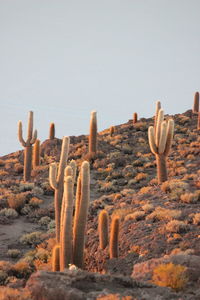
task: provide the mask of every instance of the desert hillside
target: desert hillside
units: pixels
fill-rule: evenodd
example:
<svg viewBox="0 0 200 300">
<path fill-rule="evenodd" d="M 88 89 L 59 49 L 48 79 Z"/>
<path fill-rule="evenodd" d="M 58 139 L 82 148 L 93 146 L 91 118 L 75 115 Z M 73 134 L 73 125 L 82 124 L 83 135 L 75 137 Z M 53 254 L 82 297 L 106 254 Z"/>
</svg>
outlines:
<svg viewBox="0 0 200 300">
<path fill-rule="evenodd" d="M 95 148 L 91 143 L 94 133 L 91 129 L 90 136 L 70 136 L 67 161 L 69 166 L 64 178 L 64 197 L 66 203 L 61 213 L 60 236 L 58 241 L 54 199 L 59 183 L 59 178 L 53 178 L 61 160 L 62 139 L 56 137 L 56 133 L 38 145 L 38 150 L 34 149 L 30 179 L 24 181 L 24 149 L 0 158 L 0 299 L 42 300 L 111 299 L 135 300 L 150 299 L 200 299 L 200 136 L 197 128 L 198 114 L 189 109 L 184 113 L 164 116 L 166 121 L 161 129 L 161 136 L 170 120 L 174 120 L 174 129 L 169 151 L 166 156 L 167 180 L 158 181 L 156 156 L 150 149 L 148 137 L 148 128 L 155 125 L 155 117 L 147 118 L 134 118 L 121 125 L 117 125 L 98 133 Z M 87 226 L 82 232 L 85 237 L 85 244 L 77 247 L 77 261 L 83 256 L 80 266 L 68 255 L 74 245 L 70 240 L 76 230 L 76 205 L 82 196 L 89 199 L 87 215 L 78 221 L 77 227 Z M 35 162 L 35 153 L 39 153 L 39 161 Z M 79 196 L 79 176 L 81 184 L 81 191 Z M 51 164 L 51 180 L 48 179 Z M 80 203 L 79 216 L 83 210 Z M 70 223 L 74 225 L 73 229 L 69 228 Z M 56 257 L 58 243 L 60 248 Z M 166 145 L 169 138 L 165 138 Z M 161 174 L 163 166 L 161 161 Z"/>
</svg>

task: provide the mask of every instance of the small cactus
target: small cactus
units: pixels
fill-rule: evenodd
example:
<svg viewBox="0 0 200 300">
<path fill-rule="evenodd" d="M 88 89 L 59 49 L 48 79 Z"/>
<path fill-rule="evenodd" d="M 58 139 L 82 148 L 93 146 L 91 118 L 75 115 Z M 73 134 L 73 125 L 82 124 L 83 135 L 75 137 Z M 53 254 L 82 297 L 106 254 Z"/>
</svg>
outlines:
<svg viewBox="0 0 200 300">
<path fill-rule="evenodd" d="M 152 152 L 156 157 L 157 169 L 158 178 L 158 182 L 161 183 L 167 180 L 168 176 L 167 177 L 167 172 L 166 159 L 170 151 L 173 137 L 174 127 L 174 121 L 171 119 L 168 120 L 168 122 L 164 121 L 164 112 L 161 108 L 157 117 L 157 120 L 155 128 L 152 126 L 149 127 L 148 134 L 150 148 Z"/>
<path fill-rule="evenodd" d="M 73 255 L 73 262 L 77 267 L 81 268 L 83 267 L 84 257 L 85 234 L 86 227 L 86 223 L 88 211 L 88 208 L 90 200 L 90 169 L 88 161 L 84 161 L 81 166 L 81 191 L 80 202 L 78 203 L 76 199 L 76 205 L 78 204 L 78 215 L 74 222 L 74 241 L 73 246 L 74 244 Z"/>
<path fill-rule="evenodd" d="M 55 139 L 55 124 L 53 123 L 50 124 L 49 133 L 49 139 L 51 140 Z"/>
<path fill-rule="evenodd" d="M 119 254 L 118 246 L 119 240 L 119 218 L 118 216 L 114 216 L 111 223 L 110 238 L 109 248 L 110 258 L 118 258 Z"/>
<path fill-rule="evenodd" d="M 102 210 L 99 215 L 98 222 L 99 239 L 100 243 L 100 249 L 105 249 L 108 244 L 108 224 L 109 220 L 107 211 L 106 210 Z"/>
<path fill-rule="evenodd" d="M 193 112 L 194 113 L 198 113 L 199 111 L 199 92 L 196 92 L 194 96 Z"/>
<path fill-rule="evenodd" d="M 91 113 L 90 126 L 89 143 L 89 153 L 92 155 L 96 154 L 97 150 L 97 122 L 96 111 L 92 111 Z"/>
<path fill-rule="evenodd" d="M 40 161 L 40 141 L 41 140 L 37 139 L 34 145 L 33 150 L 33 168 L 37 167 L 38 165 L 39 167 Z"/>
<path fill-rule="evenodd" d="M 137 123 L 138 119 L 138 116 L 136 112 L 133 114 L 133 125 Z"/>
<path fill-rule="evenodd" d="M 52 253 L 52 270 L 53 272 L 60 271 L 60 245 L 58 244 L 54 246 Z"/>
<path fill-rule="evenodd" d="M 32 146 L 35 142 L 37 138 L 37 131 L 36 129 L 33 134 L 33 112 L 31 110 L 29 113 L 28 126 L 27 139 L 25 143 L 25 140 L 23 138 L 22 127 L 22 123 L 23 122 L 19 121 L 18 126 L 18 137 L 20 142 L 25 149 L 24 152 L 24 181 L 29 181 L 31 176 L 32 162 Z"/>
<path fill-rule="evenodd" d="M 60 227 L 61 213 L 61 209 L 63 194 L 64 169 L 65 170 L 69 149 L 69 137 L 64 137 L 62 142 L 62 146 L 60 160 L 58 171 L 57 170 L 57 164 L 53 162 L 50 166 L 49 175 L 49 179 L 51 187 L 55 190 L 54 199 L 55 207 L 55 211 L 56 231 L 56 242 L 59 243 L 60 241 Z"/>
<path fill-rule="evenodd" d="M 63 211 L 64 211 L 60 237 L 60 245 L 61 243 L 60 251 L 60 270 L 63 271 L 64 269 L 69 267 L 69 264 L 73 263 L 72 262 L 73 241 L 72 234 L 72 230 L 73 210 L 73 180 L 71 176 L 66 176 L 65 174 L 64 181 L 64 193 L 62 206 L 64 206 Z"/>
<path fill-rule="evenodd" d="M 112 137 L 115 131 L 115 127 L 113 126 L 111 126 L 110 129 L 110 136 Z"/>
</svg>

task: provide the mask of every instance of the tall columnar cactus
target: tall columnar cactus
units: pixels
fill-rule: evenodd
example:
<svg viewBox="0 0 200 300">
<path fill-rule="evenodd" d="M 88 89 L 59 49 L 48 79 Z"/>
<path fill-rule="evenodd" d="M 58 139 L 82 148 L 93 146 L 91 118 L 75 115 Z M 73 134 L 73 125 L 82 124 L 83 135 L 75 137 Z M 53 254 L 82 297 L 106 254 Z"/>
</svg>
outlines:
<svg viewBox="0 0 200 300">
<path fill-rule="evenodd" d="M 73 262 L 77 267 L 81 268 L 83 267 L 84 259 L 85 234 L 86 227 L 86 223 L 90 198 L 90 169 L 88 161 L 84 161 L 81 166 L 81 192 L 80 201 L 78 204 L 76 199 L 76 205 L 78 205 L 78 216 L 74 221 L 74 236 L 73 247 L 74 245 L 73 254 Z"/>
<path fill-rule="evenodd" d="M 75 160 L 71 160 L 69 164 L 69 166 L 72 168 L 73 174 L 72 178 L 73 177 L 74 184 L 75 183 L 77 170 L 77 166 Z"/>
<path fill-rule="evenodd" d="M 194 113 L 198 113 L 199 111 L 199 92 L 196 92 L 194 96 L 193 112 Z"/>
<path fill-rule="evenodd" d="M 110 129 L 110 136 L 112 137 L 115 131 L 115 127 L 113 126 L 111 126 Z"/>
<path fill-rule="evenodd" d="M 80 172 L 77 180 L 76 196 L 75 203 L 75 208 L 74 221 L 73 232 L 73 236 L 75 236 L 75 232 L 76 228 L 75 224 L 79 223 L 78 222 L 79 210 L 80 206 L 81 192 L 81 177 Z"/>
<path fill-rule="evenodd" d="M 167 180 L 168 176 L 167 177 L 167 172 L 166 159 L 170 151 L 173 137 L 174 127 L 174 121 L 171 119 L 168 120 L 168 122 L 164 121 L 164 111 L 160 108 L 159 112 L 156 125 L 156 130 L 154 130 L 153 126 L 150 126 L 148 131 L 148 135 L 150 148 L 152 152 L 156 157 L 157 169 L 158 183 L 161 183 Z"/>
<path fill-rule="evenodd" d="M 37 131 L 36 129 L 33 134 L 33 112 L 31 110 L 29 113 L 28 125 L 27 138 L 26 143 L 25 140 L 23 138 L 22 127 L 22 123 L 23 122 L 19 121 L 18 126 L 18 137 L 20 142 L 25 149 L 24 152 L 24 181 L 29 181 L 31 176 L 32 160 L 32 146 L 35 142 L 37 138 Z"/>
<path fill-rule="evenodd" d="M 60 270 L 63 271 L 64 269 L 69 267 L 69 264 L 73 263 L 72 262 L 73 244 L 72 231 L 73 210 L 73 180 L 71 176 L 65 176 L 64 179 L 64 191 L 63 202 L 62 206 L 64 206 L 64 210 L 61 233 L 60 238 Z"/>
<path fill-rule="evenodd" d="M 114 216 L 111 223 L 110 239 L 109 248 L 110 258 L 118 258 L 119 252 L 118 248 L 119 238 L 119 218 L 118 216 Z"/>
<path fill-rule="evenodd" d="M 96 154 L 97 150 L 97 122 L 96 111 L 92 111 L 91 114 L 90 122 L 90 126 L 89 143 L 89 153 L 92 154 Z"/>
<path fill-rule="evenodd" d="M 158 101 L 156 103 L 156 109 L 154 121 L 154 132 L 156 132 L 157 121 L 158 117 L 159 111 L 161 108 L 161 103 L 162 102 Z"/>
<path fill-rule="evenodd" d="M 37 139 L 34 145 L 33 150 L 33 168 L 37 167 L 38 165 L 39 167 L 40 161 L 40 141 L 41 140 Z"/>
<path fill-rule="evenodd" d="M 52 253 L 52 270 L 53 272 L 60 271 L 60 245 L 58 244 L 54 246 Z"/>
<path fill-rule="evenodd" d="M 98 222 L 99 239 L 100 243 L 100 249 L 105 249 L 108 244 L 108 225 L 109 219 L 108 214 L 106 210 L 102 210 L 99 215 Z"/>
<path fill-rule="evenodd" d="M 138 118 L 138 116 L 136 112 L 133 114 L 133 126 L 136 122 L 137 124 Z"/>
<path fill-rule="evenodd" d="M 49 139 L 51 140 L 55 139 L 55 124 L 53 123 L 50 124 L 49 133 Z"/>
<path fill-rule="evenodd" d="M 61 209 L 63 193 L 64 169 L 65 170 L 69 149 L 69 137 L 64 137 L 62 142 L 62 146 L 60 160 L 58 171 L 57 170 L 57 165 L 58 164 L 54 163 L 50 165 L 49 178 L 51 187 L 55 190 L 54 199 L 55 207 L 55 211 L 56 231 L 56 240 L 58 244 L 60 241 L 60 229 Z"/>
</svg>

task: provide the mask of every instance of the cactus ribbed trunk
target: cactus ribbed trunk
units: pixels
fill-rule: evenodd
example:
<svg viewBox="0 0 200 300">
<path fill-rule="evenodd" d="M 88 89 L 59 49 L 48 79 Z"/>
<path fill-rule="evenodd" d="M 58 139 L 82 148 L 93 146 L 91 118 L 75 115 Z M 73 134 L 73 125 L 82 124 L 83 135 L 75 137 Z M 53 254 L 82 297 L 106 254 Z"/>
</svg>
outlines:
<svg viewBox="0 0 200 300">
<path fill-rule="evenodd" d="M 85 161 L 82 165 L 81 168 L 81 197 L 80 202 L 78 206 L 78 218 L 75 220 L 74 225 L 74 241 L 73 258 L 73 262 L 77 267 L 82 268 L 83 268 L 84 261 L 84 257 L 85 235 L 86 223 L 87 219 L 88 209 L 90 198 L 90 178 L 89 167 L 89 163 Z"/>
<path fill-rule="evenodd" d="M 34 145 L 33 150 L 33 166 L 34 168 L 38 166 L 39 166 L 40 162 L 40 140 L 37 139 Z"/>
<path fill-rule="evenodd" d="M 99 236 L 100 245 L 100 249 L 105 249 L 108 244 L 108 214 L 106 210 L 103 210 L 99 215 L 99 222 L 98 226 Z"/>
<path fill-rule="evenodd" d="M 133 124 L 137 123 L 138 117 L 137 113 L 134 113 L 133 116 Z"/>
<path fill-rule="evenodd" d="M 55 191 L 54 197 L 55 213 L 56 232 L 56 242 L 59 243 L 60 241 L 60 230 L 61 212 L 62 203 L 63 191 L 63 184 L 60 180 L 58 183 L 58 187 Z"/>
<path fill-rule="evenodd" d="M 49 135 L 49 139 L 51 140 L 55 139 L 55 124 L 53 123 L 50 124 Z"/>
<path fill-rule="evenodd" d="M 61 246 L 60 265 L 60 270 L 63 271 L 64 269 L 69 267 L 69 264 L 73 263 L 72 262 L 72 246 L 73 248 L 72 229 L 73 209 L 73 181 L 71 176 L 69 176 L 65 178 L 64 189 L 64 195 L 63 199 L 64 201 L 62 205 L 64 205 L 63 225 L 60 239 L 61 241 Z"/>
<path fill-rule="evenodd" d="M 31 173 L 32 159 L 32 145 L 28 146 L 26 146 L 24 150 L 24 181 L 29 181 L 31 177 Z"/>
<path fill-rule="evenodd" d="M 158 182 L 159 184 L 167 180 L 168 179 L 167 172 L 166 160 L 166 156 L 162 154 L 157 154 L 156 156 L 157 172 Z"/>
<path fill-rule="evenodd" d="M 60 247 L 59 245 L 55 245 L 53 249 L 52 258 L 52 270 L 53 272 L 60 271 Z"/>
<path fill-rule="evenodd" d="M 89 144 L 89 153 L 92 154 L 96 154 L 97 150 L 97 125 L 96 112 L 92 112 L 91 115 L 90 123 L 90 127 Z"/>
<path fill-rule="evenodd" d="M 119 254 L 118 248 L 119 238 L 119 217 L 113 217 L 111 225 L 110 240 L 109 250 L 110 254 L 110 258 L 118 258 Z"/>
</svg>

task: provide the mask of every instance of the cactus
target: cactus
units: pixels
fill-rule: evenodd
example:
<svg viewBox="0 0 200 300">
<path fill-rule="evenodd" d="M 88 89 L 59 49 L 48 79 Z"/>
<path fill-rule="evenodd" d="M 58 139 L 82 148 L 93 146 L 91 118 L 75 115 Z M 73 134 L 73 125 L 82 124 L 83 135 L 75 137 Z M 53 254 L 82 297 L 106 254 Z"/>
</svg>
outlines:
<svg viewBox="0 0 200 300">
<path fill-rule="evenodd" d="M 55 124 L 53 123 L 50 124 L 49 133 L 49 139 L 51 140 L 55 139 Z"/>
<path fill-rule="evenodd" d="M 167 180 L 167 172 L 166 159 L 170 151 L 173 137 L 174 127 L 174 121 L 171 119 L 168 120 L 168 122 L 164 121 L 164 113 L 162 109 L 160 109 L 157 118 L 157 122 L 155 128 L 152 126 L 149 127 L 148 134 L 150 148 L 152 152 L 156 157 L 157 168 L 158 182 L 159 183 L 161 183 Z"/>
<path fill-rule="evenodd" d="M 58 244 L 54 246 L 52 253 L 52 270 L 53 272 L 60 271 L 60 245 Z"/>
<path fill-rule="evenodd" d="M 33 150 L 33 168 L 36 168 L 34 167 L 39 166 L 40 162 L 40 141 L 41 140 L 37 139 L 34 145 Z"/>
<path fill-rule="evenodd" d="M 90 198 L 90 172 L 89 163 L 86 161 L 84 161 L 81 166 L 81 194 L 79 203 L 77 203 L 77 198 L 76 201 L 76 209 L 78 209 L 77 216 L 75 220 L 74 221 L 74 235 L 73 248 L 74 246 L 73 253 L 73 262 L 77 267 L 81 268 L 83 267 L 84 255 L 85 235 L 86 223 Z"/>
<path fill-rule="evenodd" d="M 159 111 L 161 108 L 161 103 L 162 102 L 158 101 L 156 103 L 156 109 L 154 121 L 154 132 L 156 132 L 157 121 L 158 117 Z"/>
<path fill-rule="evenodd" d="M 65 169 L 68 156 L 69 148 L 69 137 L 64 137 L 62 142 L 62 146 L 60 160 L 58 171 L 57 172 L 57 167 L 56 163 L 54 163 L 50 165 L 49 178 L 51 187 L 55 190 L 54 199 L 55 207 L 55 211 L 56 231 L 56 242 L 59 243 L 60 241 L 60 229 L 61 209 L 62 202 L 63 192 L 64 168 Z"/>
<path fill-rule="evenodd" d="M 60 270 L 62 271 L 69 266 L 72 262 L 73 241 L 72 236 L 72 230 L 73 208 L 73 181 L 72 176 L 67 176 L 66 177 L 67 173 L 64 178 L 64 193 L 62 206 L 64 207 L 63 210 L 64 211 L 60 236 Z"/>
<path fill-rule="evenodd" d="M 80 172 L 77 180 L 76 196 L 75 205 L 74 223 L 75 224 L 79 223 L 78 222 L 79 210 L 80 206 L 81 192 L 81 177 Z M 73 231 L 73 236 L 75 236 L 75 232 L 76 228 L 74 224 Z"/>
<path fill-rule="evenodd" d="M 199 92 L 196 92 L 194 96 L 193 112 L 194 113 L 198 113 L 199 111 Z"/>
<path fill-rule="evenodd" d="M 22 127 L 22 123 L 23 122 L 19 121 L 18 126 L 18 137 L 20 142 L 25 149 L 24 152 L 24 181 L 29 181 L 31 176 L 32 160 L 32 146 L 35 142 L 37 138 L 37 131 L 36 129 L 33 134 L 33 130 L 33 112 L 31 111 L 29 112 L 28 127 L 27 138 L 26 143 L 23 138 Z"/>
<path fill-rule="evenodd" d="M 136 122 L 137 124 L 138 118 L 138 116 L 136 112 L 133 114 L 133 126 Z"/>
<path fill-rule="evenodd" d="M 69 167 L 70 165 L 73 171 L 73 178 L 74 184 L 76 179 L 77 166 L 75 160 L 71 160 L 69 164 Z"/>
<path fill-rule="evenodd" d="M 97 150 L 97 122 L 96 111 L 92 111 L 91 113 L 90 126 L 89 144 L 89 153 L 92 155 L 96 154 Z"/>
<path fill-rule="evenodd" d="M 118 258 L 118 248 L 119 232 L 119 218 L 120 217 L 116 216 L 114 217 L 113 218 L 111 224 L 110 238 L 109 249 L 110 258 Z"/>
<path fill-rule="evenodd" d="M 99 239 L 100 243 L 100 249 L 105 249 L 108 244 L 108 220 L 109 220 L 107 211 L 106 210 L 102 210 L 99 215 L 98 222 Z"/>
<path fill-rule="evenodd" d="M 200 130 L 200 112 L 199 110 L 198 115 L 197 126 L 197 130 Z"/>
<path fill-rule="evenodd" d="M 113 126 L 111 126 L 110 129 L 110 136 L 112 137 L 115 131 L 115 127 Z"/>
</svg>

